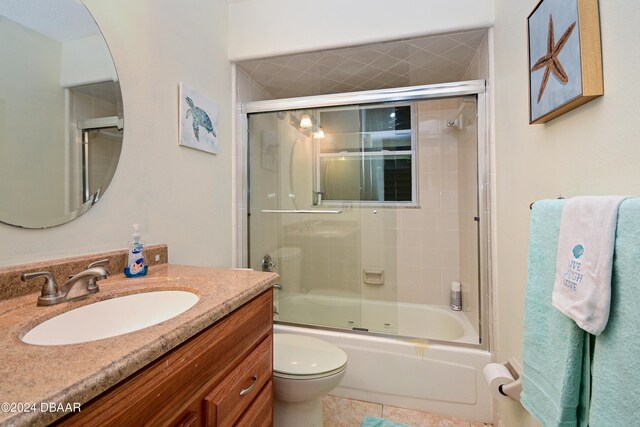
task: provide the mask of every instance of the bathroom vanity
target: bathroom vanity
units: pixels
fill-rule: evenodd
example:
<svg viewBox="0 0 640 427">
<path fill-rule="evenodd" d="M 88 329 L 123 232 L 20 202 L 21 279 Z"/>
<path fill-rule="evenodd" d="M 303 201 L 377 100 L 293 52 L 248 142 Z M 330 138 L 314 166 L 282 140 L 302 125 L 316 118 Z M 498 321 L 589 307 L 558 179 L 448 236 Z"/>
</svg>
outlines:
<svg viewBox="0 0 640 427">
<path fill-rule="evenodd" d="M 101 292 L 87 298 L 50 307 L 36 307 L 36 294 L 0 302 L 0 324 L 7 326 L 0 336 L 1 377 L 0 396 L 5 401 L 34 402 L 38 411 L 0 413 L 0 425 L 80 425 L 85 426 L 128 425 L 181 426 L 272 425 L 272 287 L 279 277 L 275 274 L 241 270 L 229 270 L 169 265 L 151 267 L 149 276 L 141 279 L 126 279 L 120 276 L 101 281 Z M 39 346 L 26 344 L 19 340 L 31 327 L 61 312 L 96 301 L 129 294 L 169 290 L 189 290 L 198 295 L 199 301 L 190 309 L 174 318 L 138 331 L 97 341 L 59 346 Z M 42 402 L 69 407 L 80 403 L 80 411 L 41 411 Z"/>
<path fill-rule="evenodd" d="M 237 425 L 255 426 L 254 420 L 271 421 L 272 331 L 270 323 L 272 308 L 271 292 L 267 291 L 208 328 L 116 386 L 84 405 L 81 412 L 69 415 L 56 425 L 67 426 L 132 426 L 136 425 L 171 426 L 216 426 Z"/>
</svg>

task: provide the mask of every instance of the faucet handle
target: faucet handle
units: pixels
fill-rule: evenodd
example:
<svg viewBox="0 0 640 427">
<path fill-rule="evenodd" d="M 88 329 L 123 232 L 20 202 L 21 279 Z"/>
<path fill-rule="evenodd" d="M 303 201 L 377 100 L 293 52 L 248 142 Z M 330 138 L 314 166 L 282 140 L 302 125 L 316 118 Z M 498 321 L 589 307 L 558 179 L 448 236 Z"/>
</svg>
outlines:
<svg viewBox="0 0 640 427">
<path fill-rule="evenodd" d="M 87 268 L 90 269 L 96 267 L 107 267 L 110 261 L 109 259 L 103 259 L 90 263 Z"/>
<path fill-rule="evenodd" d="M 104 279 L 111 274 L 110 271 L 103 267 L 103 266 L 108 264 L 109 260 L 108 260 L 103 260 L 97 261 L 89 265 L 88 271 L 89 270 L 95 271 L 100 274 L 95 276 L 89 277 L 87 283 L 87 289 L 90 293 L 94 293 L 99 291 L 99 287 L 96 281 Z"/>
<path fill-rule="evenodd" d="M 109 259 L 104 259 L 93 262 L 88 265 L 87 270 L 97 267 L 107 267 L 110 261 Z M 88 284 L 89 290 L 93 290 L 96 293 L 98 289 L 96 283 L 96 279 L 92 277 L 88 279 Z M 67 279 L 72 279 L 76 274 L 69 274 Z M 102 269 L 106 272 L 106 275 L 110 275 L 110 271 L 106 269 Z"/>
<path fill-rule="evenodd" d="M 49 272 L 44 271 L 40 272 L 24 273 L 20 276 L 22 281 L 30 281 L 41 277 L 45 277 L 45 282 L 42 289 L 41 294 L 38 299 L 38 305 L 50 305 L 59 299 L 60 295 L 56 284 L 52 274 Z"/>
</svg>

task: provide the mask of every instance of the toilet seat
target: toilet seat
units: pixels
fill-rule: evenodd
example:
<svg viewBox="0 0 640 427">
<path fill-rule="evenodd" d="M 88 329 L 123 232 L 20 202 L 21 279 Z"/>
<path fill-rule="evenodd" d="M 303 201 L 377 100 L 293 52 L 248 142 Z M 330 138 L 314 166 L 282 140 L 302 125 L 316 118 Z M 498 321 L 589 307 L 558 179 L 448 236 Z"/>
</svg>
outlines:
<svg viewBox="0 0 640 427">
<path fill-rule="evenodd" d="M 347 359 L 346 353 L 336 346 L 318 339 L 300 335 L 276 333 L 274 337 L 274 376 L 281 378 L 306 380 L 326 377 L 338 374 L 346 369 Z"/>
</svg>

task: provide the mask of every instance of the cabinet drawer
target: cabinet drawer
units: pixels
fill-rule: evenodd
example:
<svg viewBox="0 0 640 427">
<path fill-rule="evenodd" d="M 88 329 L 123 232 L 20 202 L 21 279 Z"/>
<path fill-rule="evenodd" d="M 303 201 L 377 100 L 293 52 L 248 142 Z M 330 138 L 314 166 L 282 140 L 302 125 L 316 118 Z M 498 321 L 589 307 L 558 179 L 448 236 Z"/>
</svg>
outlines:
<svg viewBox="0 0 640 427">
<path fill-rule="evenodd" d="M 177 422 L 173 424 L 173 427 L 200 427 L 200 413 L 196 411 L 190 411 L 185 415 Z"/>
<path fill-rule="evenodd" d="M 237 423 L 236 427 L 268 427 L 272 425 L 272 408 L 273 396 L 272 381 L 269 381 L 265 386 L 248 410 Z"/>
<path fill-rule="evenodd" d="M 221 427 L 233 425 L 240 417 L 259 394 L 265 384 L 272 380 L 272 338 L 268 337 L 213 390 L 205 399 L 205 406 L 207 425 Z"/>
</svg>

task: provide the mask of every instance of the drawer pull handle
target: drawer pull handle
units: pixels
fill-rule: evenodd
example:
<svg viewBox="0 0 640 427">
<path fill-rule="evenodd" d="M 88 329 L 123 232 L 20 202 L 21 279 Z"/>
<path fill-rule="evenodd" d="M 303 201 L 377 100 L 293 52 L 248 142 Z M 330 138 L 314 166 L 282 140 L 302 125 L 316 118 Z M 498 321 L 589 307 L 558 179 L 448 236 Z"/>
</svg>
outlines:
<svg viewBox="0 0 640 427">
<path fill-rule="evenodd" d="M 253 389 L 257 382 L 258 376 L 256 375 L 253 376 L 253 381 L 252 385 L 247 388 L 240 391 L 240 396 L 243 396 L 247 394 Z"/>
</svg>

